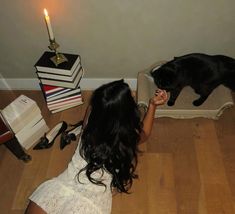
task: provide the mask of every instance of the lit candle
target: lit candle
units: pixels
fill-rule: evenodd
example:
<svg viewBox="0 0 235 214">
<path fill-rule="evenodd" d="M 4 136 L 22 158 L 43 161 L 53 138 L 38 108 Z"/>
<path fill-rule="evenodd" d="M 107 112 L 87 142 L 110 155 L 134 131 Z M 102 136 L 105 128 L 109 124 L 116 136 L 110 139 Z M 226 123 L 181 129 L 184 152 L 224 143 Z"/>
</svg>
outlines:
<svg viewBox="0 0 235 214">
<path fill-rule="evenodd" d="M 50 18 L 46 9 L 44 9 L 45 20 L 46 22 L 48 32 L 50 40 L 54 40 L 54 36 L 51 25 Z"/>
</svg>

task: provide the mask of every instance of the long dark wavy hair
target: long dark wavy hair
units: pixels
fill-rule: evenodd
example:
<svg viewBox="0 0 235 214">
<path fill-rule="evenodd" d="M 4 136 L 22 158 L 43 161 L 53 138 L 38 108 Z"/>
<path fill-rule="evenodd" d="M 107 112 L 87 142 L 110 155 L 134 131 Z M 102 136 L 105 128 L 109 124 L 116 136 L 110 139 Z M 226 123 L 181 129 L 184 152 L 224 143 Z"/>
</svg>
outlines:
<svg viewBox="0 0 235 214">
<path fill-rule="evenodd" d="M 132 185 L 134 179 L 138 177 L 135 173 L 137 162 L 137 154 L 139 151 L 137 145 L 140 139 L 140 133 L 142 129 L 142 124 L 140 120 L 140 113 L 136 103 L 131 93 L 129 86 L 123 80 L 119 80 L 103 85 L 95 90 L 90 100 L 91 110 L 87 124 L 85 127 L 81 138 L 80 151 L 81 156 L 87 161 L 87 165 L 78 173 L 78 177 L 82 171 L 85 171 L 88 178 L 92 183 L 105 186 L 101 179 L 96 179 L 92 177 L 92 173 L 100 169 L 104 172 L 104 170 L 112 175 L 111 188 L 113 190 L 115 189 L 119 192 L 129 193 L 128 191 Z"/>
</svg>

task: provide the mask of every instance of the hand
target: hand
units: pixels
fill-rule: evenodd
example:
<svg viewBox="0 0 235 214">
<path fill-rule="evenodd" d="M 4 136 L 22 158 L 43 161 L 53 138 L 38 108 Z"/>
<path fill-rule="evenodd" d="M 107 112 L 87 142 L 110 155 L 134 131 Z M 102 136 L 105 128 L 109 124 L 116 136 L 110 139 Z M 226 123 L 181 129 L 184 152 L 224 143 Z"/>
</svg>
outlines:
<svg viewBox="0 0 235 214">
<path fill-rule="evenodd" d="M 168 98 L 167 93 L 165 90 L 157 89 L 155 93 L 155 96 L 150 99 L 149 104 L 156 106 L 165 104 Z"/>
</svg>

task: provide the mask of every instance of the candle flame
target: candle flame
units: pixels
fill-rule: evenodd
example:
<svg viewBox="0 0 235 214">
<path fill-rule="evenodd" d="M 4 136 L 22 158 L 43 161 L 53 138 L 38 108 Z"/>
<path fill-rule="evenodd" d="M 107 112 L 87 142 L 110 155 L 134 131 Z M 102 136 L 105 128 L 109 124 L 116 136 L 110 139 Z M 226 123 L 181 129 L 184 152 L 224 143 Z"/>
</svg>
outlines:
<svg viewBox="0 0 235 214">
<path fill-rule="evenodd" d="M 48 16 L 48 13 L 46 9 L 44 9 L 44 12 L 45 16 Z"/>
</svg>

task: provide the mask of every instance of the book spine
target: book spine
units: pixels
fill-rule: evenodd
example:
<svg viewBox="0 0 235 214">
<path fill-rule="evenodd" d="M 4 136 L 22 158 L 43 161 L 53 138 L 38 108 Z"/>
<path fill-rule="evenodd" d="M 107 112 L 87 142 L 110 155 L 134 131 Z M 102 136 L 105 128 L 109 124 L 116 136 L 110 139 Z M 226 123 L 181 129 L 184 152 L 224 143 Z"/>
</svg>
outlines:
<svg viewBox="0 0 235 214">
<path fill-rule="evenodd" d="M 62 87 L 68 88 L 75 89 L 78 85 L 79 84 L 84 72 L 82 68 L 81 68 L 77 75 L 78 76 L 76 76 L 74 81 L 68 81 L 54 80 L 44 79 L 40 78 L 41 83 L 44 84 L 57 86 Z"/>
<path fill-rule="evenodd" d="M 82 100 L 81 102 L 79 102 L 73 105 L 70 105 L 59 108 L 52 110 L 51 109 L 51 113 L 53 113 L 53 114 L 58 112 L 62 112 L 61 111 L 76 107 L 77 106 L 82 105 L 83 104 Z"/>
<path fill-rule="evenodd" d="M 82 100 L 82 99 L 80 96 L 79 98 L 70 100 L 60 103 L 52 104 L 53 105 L 48 105 L 49 110 L 52 110 L 54 108 L 58 108 L 68 104 L 76 103 L 77 102 L 81 102 Z"/>
<path fill-rule="evenodd" d="M 45 100 L 47 100 L 47 102 L 58 100 L 62 98 L 68 97 L 68 96 L 72 95 L 81 94 L 81 90 L 80 87 L 76 89 L 70 89 L 67 91 L 63 93 L 58 94 L 55 96 L 49 97 Z"/>
<path fill-rule="evenodd" d="M 69 81 L 73 81 L 75 77 L 77 74 L 77 72 L 79 72 L 81 66 L 79 63 L 71 75 L 69 76 L 64 75 L 60 74 L 52 74 L 43 72 L 42 74 L 40 71 L 38 71 L 36 72 L 39 78 L 43 79 L 46 78 L 44 79 L 55 80 Z"/>
<path fill-rule="evenodd" d="M 79 98 L 82 98 L 81 94 L 79 94 L 72 96 L 68 96 L 68 97 L 57 100 L 51 101 L 46 103 L 49 105 L 52 105 L 58 103 L 63 103 L 67 101 Z"/>
<path fill-rule="evenodd" d="M 55 86 L 54 89 L 50 89 L 50 90 L 45 89 L 45 87 L 43 87 L 43 92 L 44 90 L 45 94 L 49 96 L 51 94 L 53 94 L 57 92 L 65 89 L 66 88 L 58 87 Z"/>
<path fill-rule="evenodd" d="M 67 92 L 71 91 L 73 89 L 68 88 L 64 88 L 64 89 L 58 92 L 52 93 L 51 94 L 46 96 L 46 99 L 49 100 L 49 99 L 64 93 Z"/>
</svg>

